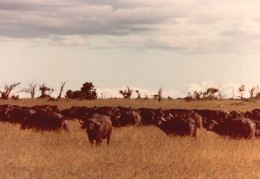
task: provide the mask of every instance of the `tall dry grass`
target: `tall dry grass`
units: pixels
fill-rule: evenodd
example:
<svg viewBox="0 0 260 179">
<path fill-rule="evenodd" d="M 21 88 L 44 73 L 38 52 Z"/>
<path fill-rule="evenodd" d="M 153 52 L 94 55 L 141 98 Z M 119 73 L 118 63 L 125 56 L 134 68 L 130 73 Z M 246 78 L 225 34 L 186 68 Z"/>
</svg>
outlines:
<svg viewBox="0 0 260 179">
<path fill-rule="evenodd" d="M 80 129 L 80 126 L 77 121 L 69 121 L 70 133 L 63 132 L 39 132 L 31 130 L 21 130 L 19 125 L 4 123 L 0 123 L 0 179 L 19 178 L 19 179 L 28 178 L 130 178 L 260 178 L 260 139 L 246 140 L 236 140 L 227 138 L 223 138 L 213 133 L 203 130 L 199 130 L 197 138 L 187 137 L 168 137 L 164 133 L 154 126 L 140 127 L 130 127 L 114 128 L 110 146 L 106 146 L 105 140 L 100 147 L 92 146 L 88 141 L 86 132 Z"/>
</svg>

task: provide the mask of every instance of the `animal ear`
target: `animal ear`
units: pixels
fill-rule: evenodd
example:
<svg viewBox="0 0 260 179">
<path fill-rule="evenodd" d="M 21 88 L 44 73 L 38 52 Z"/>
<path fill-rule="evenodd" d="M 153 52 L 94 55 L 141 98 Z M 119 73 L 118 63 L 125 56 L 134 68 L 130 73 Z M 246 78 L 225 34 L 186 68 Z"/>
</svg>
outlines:
<svg viewBox="0 0 260 179">
<path fill-rule="evenodd" d="M 157 123 L 158 126 L 161 126 L 163 121 L 162 120 L 158 120 Z"/>
</svg>

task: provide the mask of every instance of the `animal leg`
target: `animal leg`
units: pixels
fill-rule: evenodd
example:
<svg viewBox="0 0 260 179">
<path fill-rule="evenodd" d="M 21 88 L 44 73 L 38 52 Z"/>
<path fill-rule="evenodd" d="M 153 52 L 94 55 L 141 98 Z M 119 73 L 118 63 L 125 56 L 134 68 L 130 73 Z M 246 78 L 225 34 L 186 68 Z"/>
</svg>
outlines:
<svg viewBox="0 0 260 179">
<path fill-rule="evenodd" d="M 111 136 L 112 130 L 107 134 L 107 145 L 109 145 Z"/>
<path fill-rule="evenodd" d="M 96 140 L 96 145 L 99 146 L 101 145 L 102 139 L 103 138 L 99 138 L 97 139 Z"/>
</svg>

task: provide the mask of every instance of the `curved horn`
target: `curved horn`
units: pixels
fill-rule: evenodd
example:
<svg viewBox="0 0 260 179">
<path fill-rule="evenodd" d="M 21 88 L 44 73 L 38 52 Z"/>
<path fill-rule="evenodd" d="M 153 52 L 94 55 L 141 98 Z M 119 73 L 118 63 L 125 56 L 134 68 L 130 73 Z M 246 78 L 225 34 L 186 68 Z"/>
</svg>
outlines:
<svg viewBox="0 0 260 179">
<path fill-rule="evenodd" d="M 214 120 L 209 121 L 214 123 L 215 124 L 219 124 Z"/>
<path fill-rule="evenodd" d="M 167 122 L 167 120 L 163 117 L 161 117 L 161 120 L 165 122 Z"/>
<path fill-rule="evenodd" d="M 101 122 L 93 121 L 95 124 L 100 125 L 103 123 Z"/>
<path fill-rule="evenodd" d="M 229 116 L 233 116 L 230 114 L 230 110 L 229 112 L 227 111 L 224 112 Z"/>
<path fill-rule="evenodd" d="M 102 119 L 101 118 L 101 122 L 99 122 L 95 120 L 97 118 L 91 118 L 90 120 L 96 124 L 99 125 L 103 124 L 102 123 Z"/>
<path fill-rule="evenodd" d="M 83 124 L 81 125 L 85 124 L 85 123 L 84 119 L 83 121 L 81 117 L 80 119 L 78 119 L 80 124 Z M 82 121 L 84 122 L 81 122 Z"/>
</svg>

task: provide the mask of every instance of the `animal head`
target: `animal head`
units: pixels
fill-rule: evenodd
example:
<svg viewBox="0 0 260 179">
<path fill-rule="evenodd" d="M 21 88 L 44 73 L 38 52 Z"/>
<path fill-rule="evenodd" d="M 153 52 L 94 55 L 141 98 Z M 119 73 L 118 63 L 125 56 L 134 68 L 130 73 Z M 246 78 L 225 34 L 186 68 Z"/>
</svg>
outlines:
<svg viewBox="0 0 260 179">
<path fill-rule="evenodd" d="M 211 120 L 207 123 L 206 128 L 211 131 L 212 129 L 213 131 L 213 128 L 217 125 L 219 124 L 214 120 Z"/>
<path fill-rule="evenodd" d="M 102 119 L 96 118 L 89 118 L 87 127 L 91 130 L 95 129 L 96 128 L 100 128 L 101 124 L 102 126 L 103 120 Z"/>
</svg>

